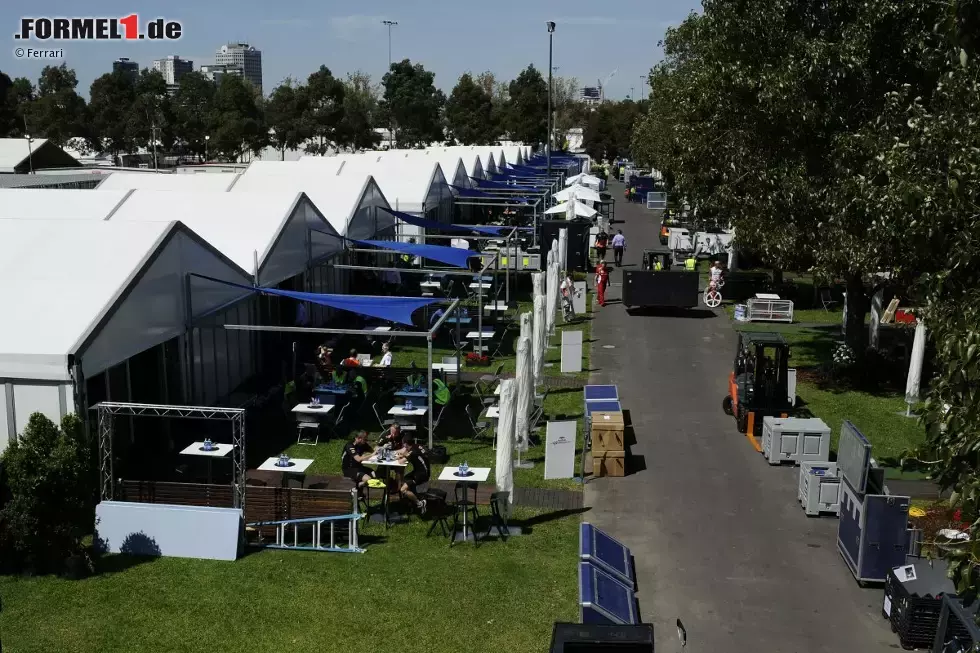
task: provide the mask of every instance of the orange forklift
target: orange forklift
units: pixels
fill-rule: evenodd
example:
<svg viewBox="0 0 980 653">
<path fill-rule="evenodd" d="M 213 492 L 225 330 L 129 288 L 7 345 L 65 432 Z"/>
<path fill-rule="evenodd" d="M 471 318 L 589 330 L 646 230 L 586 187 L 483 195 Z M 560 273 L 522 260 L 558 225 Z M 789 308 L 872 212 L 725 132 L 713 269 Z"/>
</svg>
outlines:
<svg viewBox="0 0 980 653">
<path fill-rule="evenodd" d="M 790 354 L 789 346 L 779 333 L 739 331 L 738 344 L 732 372 L 729 377 L 729 394 L 722 400 L 725 413 L 734 416 L 738 430 L 745 435 L 756 449 L 761 451 L 761 446 L 757 438 L 761 438 L 763 418 L 767 416 L 789 417 L 794 403 L 788 395 L 788 361 Z"/>
</svg>

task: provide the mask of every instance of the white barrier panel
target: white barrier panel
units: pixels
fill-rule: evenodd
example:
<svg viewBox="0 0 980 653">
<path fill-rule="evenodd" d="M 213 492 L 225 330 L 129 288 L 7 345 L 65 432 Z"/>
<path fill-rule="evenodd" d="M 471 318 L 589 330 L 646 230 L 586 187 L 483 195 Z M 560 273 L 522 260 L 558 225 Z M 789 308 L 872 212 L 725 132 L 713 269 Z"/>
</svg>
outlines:
<svg viewBox="0 0 980 653">
<path fill-rule="evenodd" d="M 101 501 L 96 508 L 96 544 L 103 552 L 236 561 L 243 543 L 243 515 L 241 509 L 109 501 Z"/>
<path fill-rule="evenodd" d="M 576 373 L 582 371 L 583 339 L 583 332 L 580 330 L 562 330 L 561 351 L 561 373 Z"/>
<path fill-rule="evenodd" d="M 571 478 L 575 475 L 575 452 L 577 421 L 547 421 L 545 441 L 546 442 L 544 479 Z"/>
</svg>

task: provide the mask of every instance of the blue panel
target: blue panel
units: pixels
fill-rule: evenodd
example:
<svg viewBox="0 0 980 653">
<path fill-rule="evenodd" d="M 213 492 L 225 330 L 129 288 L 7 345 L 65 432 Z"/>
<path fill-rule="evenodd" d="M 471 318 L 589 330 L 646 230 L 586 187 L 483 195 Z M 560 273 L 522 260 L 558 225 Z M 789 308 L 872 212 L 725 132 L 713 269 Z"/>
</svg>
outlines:
<svg viewBox="0 0 980 653">
<path fill-rule="evenodd" d="M 599 529 L 586 522 L 580 525 L 580 558 L 600 568 L 630 587 L 635 587 L 635 577 L 633 572 L 632 557 L 629 548 Z"/>
<path fill-rule="evenodd" d="M 621 412 L 621 404 L 617 401 L 588 401 L 586 404 L 586 413 L 589 415 L 594 412 Z"/>
<path fill-rule="evenodd" d="M 609 623 L 621 625 L 637 623 L 638 619 L 635 599 L 632 588 L 624 584 L 598 567 L 587 562 L 580 562 L 580 597 L 583 623 Z"/>
<path fill-rule="evenodd" d="M 586 385 L 584 389 L 585 401 L 619 401 L 617 385 Z"/>
<path fill-rule="evenodd" d="M 858 568 L 861 532 L 861 519 L 863 507 L 845 480 L 841 485 L 838 537 L 838 546 L 846 563 L 854 574 L 858 575 Z"/>
</svg>

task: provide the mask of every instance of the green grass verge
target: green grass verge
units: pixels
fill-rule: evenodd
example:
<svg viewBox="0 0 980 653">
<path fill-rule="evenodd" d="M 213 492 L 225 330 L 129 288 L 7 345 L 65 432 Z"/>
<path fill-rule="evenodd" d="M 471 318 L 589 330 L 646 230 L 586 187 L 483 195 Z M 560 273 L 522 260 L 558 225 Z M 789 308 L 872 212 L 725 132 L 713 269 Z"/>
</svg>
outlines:
<svg viewBox="0 0 980 653">
<path fill-rule="evenodd" d="M 868 392 L 850 389 L 823 388 L 814 383 L 802 381 L 797 385 L 797 394 L 812 414 L 824 420 L 832 429 L 832 451 L 836 451 L 841 424 L 846 419 L 854 423 L 874 446 L 873 455 L 878 458 L 893 457 L 922 443 L 925 437 L 924 427 L 917 420 L 904 417 L 906 406 L 903 395 L 895 392 Z M 780 333 L 789 344 L 791 353 L 789 364 L 799 370 L 820 367 L 830 361 L 834 343 L 839 337 L 839 330 L 836 325 L 824 327 L 808 327 L 780 324 L 755 324 L 735 323 L 735 329 L 743 331 L 767 331 Z"/>
<path fill-rule="evenodd" d="M 416 520 L 386 530 L 380 525 L 366 525 L 364 533 L 384 539 L 360 555 L 265 550 L 230 563 L 172 558 L 136 560 L 113 555 L 104 562 L 115 571 L 76 582 L 55 578 L 0 577 L 0 593 L 4 601 L 0 624 L 5 650 L 20 653 L 203 651 L 215 653 L 249 651 L 321 651 L 325 653 L 383 650 L 417 653 L 472 651 L 547 651 L 554 620 L 576 620 L 576 562 L 579 516 L 546 515 L 519 509 L 515 517 L 532 519 L 531 534 L 503 542 L 488 540 L 476 548 L 468 542 L 449 549 L 445 537 L 424 537 L 429 523 Z"/>
</svg>

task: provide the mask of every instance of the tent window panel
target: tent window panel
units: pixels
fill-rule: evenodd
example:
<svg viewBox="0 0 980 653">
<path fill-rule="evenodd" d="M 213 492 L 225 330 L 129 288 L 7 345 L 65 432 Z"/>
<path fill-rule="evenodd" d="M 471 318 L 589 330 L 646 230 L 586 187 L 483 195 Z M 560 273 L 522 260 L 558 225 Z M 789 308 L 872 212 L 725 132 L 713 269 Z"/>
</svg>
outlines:
<svg viewBox="0 0 980 653">
<path fill-rule="evenodd" d="M 213 328 L 203 326 L 200 330 L 200 341 L 201 345 L 200 349 L 201 387 L 199 395 L 205 403 L 209 403 L 215 399 L 216 385 L 216 366 Z"/>
<path fill-rule="evenodd" d="M 216 398 L 222 398 L 227 396 L 230 392 L 230 379 L 227 331 L 220 324 L 215 326 L 213 332 L 214 336 L 216 371 Z"/>
</svg>

